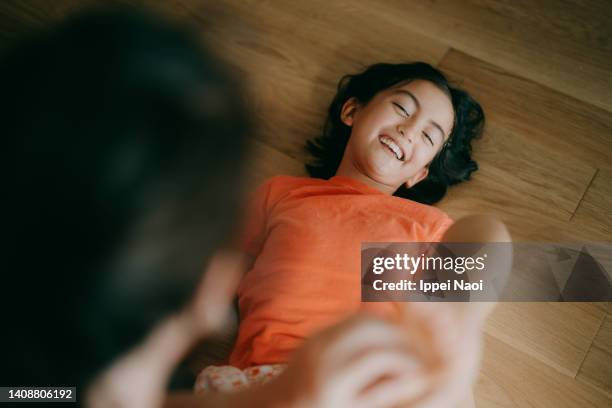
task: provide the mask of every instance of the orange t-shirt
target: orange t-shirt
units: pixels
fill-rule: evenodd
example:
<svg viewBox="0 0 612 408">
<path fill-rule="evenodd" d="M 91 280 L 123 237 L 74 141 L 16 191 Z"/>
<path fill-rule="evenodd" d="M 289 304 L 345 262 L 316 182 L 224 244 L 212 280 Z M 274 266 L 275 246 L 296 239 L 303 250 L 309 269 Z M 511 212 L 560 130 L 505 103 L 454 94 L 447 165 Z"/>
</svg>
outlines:
<svg viewBox="0 0 612 408">
<path fill-rule="evenodd" d="M 240 368 L 263 364 L 284 363 L 306 337 L 360 309 L 366 309 L 379 314 L 388 315 L 396 310 L 390 303 L 361 303 L 361 274 L 360 263 L 362 242 L 405 242 L 420 241 L 437 242 L 452 223 L 451 219 L 437 208 L 383 193 L 360 182 L 346 177 L 336 176 L 328 180 L 309 178 L 277 176 L 264 183 L 256 192 L 241 241 L 242 250 L 256 258 L 254 265 L 245 275 L 238 288 L 240 319 L 239 333 L 229 363 Z"/>
</svg>

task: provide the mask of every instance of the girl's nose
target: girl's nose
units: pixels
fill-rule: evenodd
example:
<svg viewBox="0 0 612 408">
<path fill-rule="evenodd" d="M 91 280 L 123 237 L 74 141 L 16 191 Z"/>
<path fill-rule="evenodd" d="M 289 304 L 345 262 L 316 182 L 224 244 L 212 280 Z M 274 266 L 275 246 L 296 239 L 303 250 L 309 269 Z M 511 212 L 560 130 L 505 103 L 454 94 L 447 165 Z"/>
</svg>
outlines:
<svg viewBox="0 0 612 408">
<path fill-rule="evenodd" d="M 406 138 L 409 143 L 412 143 L 412 138 L 411 133 L 407 131 L 400 125 L 399 124 L 397 129 L 400 135 L 404 138 Z"/>
</svg>

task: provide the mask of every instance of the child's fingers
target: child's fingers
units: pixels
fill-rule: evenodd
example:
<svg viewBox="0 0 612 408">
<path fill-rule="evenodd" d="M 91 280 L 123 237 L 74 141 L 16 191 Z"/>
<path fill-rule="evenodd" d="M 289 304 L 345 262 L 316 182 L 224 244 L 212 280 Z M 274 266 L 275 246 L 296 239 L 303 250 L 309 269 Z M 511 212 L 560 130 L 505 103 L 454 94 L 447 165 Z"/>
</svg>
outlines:
<svg viewBox="0 0 612 408">
<path fill-rule="evenodd" d="M 399 327 L 390 324 L 384 321 L 371 318 L 361 318 L 354 326 L 342 333 L 339 337 L 326 351 L 326 356 L 331 366 L 343 365 L 351 359 L 367 350 L 386 347 L 407 347 L 407 337 L 405 332 Z"/>
<path fill-rule="evenodd" d="M 415 376 L 411 374 L 404 374 L 374 387 L 361 396 L 353 408 L 377 408 L 403 406 L 415 406 L 412 402 L 418 400 L 425 391 L 431 387 L 431 381 L 424 375 Z"/>
<path fill-rule="evenodd" d="M 454 406 L 468 394 L 472 391 L 473 385 L 478 374 L 482 347 L 482 340 L 481 335 L 478 334 L 460 339 L 457 345 L 455 353 L 450 355 L 438 369 L 431 373 L 431 380 L 430 387 L 425 395 L 420 398 L 417 405 L 420 408 L 434 408 L 442 406 Z"/>
<path fill-rule="evenodd" d="M 400 398 L 394 398 L 400 400 L 408 395 L 415 396 L 425 391 L 426 381 L 419 364 L 414 358 L 408 355 L 403 351 L 382 350 L 369 352 L 351 363 L 343 369 L 343 374 L 338 376 L 334 386 L 346 390 L 356 397 L 356 401 L 361 401 L 361 395 L 377 395 L 373 390 L 377 389 L 388 382 L 403 377 L 406 386 Z M 367 408 L 372 405 L 362 405 Z"/>
<path fill-rule="evenodd" d="M 453 343 L 456 336 L 454 332 L 456 328 L 456 322 L 453 320 L 454 316 L 449 312 L 445 306 L 439 303 L 409 303 L 401 306 L 403 312 L 401 317 L 399 323 L 409 337 L 412 352 L 423 359 L 424 363 L 430 365 L 435 365 L 443 356 L 446 352 L 450 352 L 453 348 Z"/>
<path fill-rule="evenodd" d="M 245 271 L 247 262 L 247 256 L 236 251 L 224 250 L 216 253 L 210 260 L 205 273 L 196 291 L 191 307 L 194 318 L 201 335 L 213 331 L 220 330 L 226 322 L 231 308 L 231 304 L 242 276 Z"/>
<path fill-rule="evenodd" d="M 413 302 L 402 306 L 403 313 L 402 322 L 406 329 L 420 339 L 425 339 L 426 344 L 433 346 L 442 351 L 453 351 L 453 345 L 463 337 L 480 332 L 492 304 L 485 302 Z"/>
</svg>

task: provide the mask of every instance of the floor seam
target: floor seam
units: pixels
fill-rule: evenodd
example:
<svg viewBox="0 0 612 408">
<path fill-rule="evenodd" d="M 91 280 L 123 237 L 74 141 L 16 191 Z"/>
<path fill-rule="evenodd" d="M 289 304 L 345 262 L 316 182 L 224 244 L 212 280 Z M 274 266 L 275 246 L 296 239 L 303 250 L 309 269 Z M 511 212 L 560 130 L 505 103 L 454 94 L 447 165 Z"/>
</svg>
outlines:
<svg viewBox="0 0 612 408">
<path fill-rule="evenodd" d="M 594 181 L 599 172 L 600 168 L 596 168 L 594 173 L 588 184 L 581 197 L 579 201 L 571 215 L 568 221 L 571 222 L 583 201 L 587 193 Z"/>
<path fill-rule="evenodd" d="M 605 313 L 602 318 L 598 328 L 585 354 L 579 366 L 574 375 L 574 377 L 575 381 L 578 374 L 579 374 L 582 367 L 589 353 L 593 346 L 593 344 L 598 335 L 601 330 L 606 319 L 608 314 L 606 313 Z"/>
</svg>

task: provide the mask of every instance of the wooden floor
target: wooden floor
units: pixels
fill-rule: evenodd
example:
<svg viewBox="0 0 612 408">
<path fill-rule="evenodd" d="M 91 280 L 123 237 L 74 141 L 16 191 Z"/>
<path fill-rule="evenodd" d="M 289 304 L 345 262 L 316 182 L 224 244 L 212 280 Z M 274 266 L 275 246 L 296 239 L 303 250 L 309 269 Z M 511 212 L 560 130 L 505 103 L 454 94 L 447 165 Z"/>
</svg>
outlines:
<svg viewBox="0 0 612 408">
<path fill-rule="evenodd" d="M 254 137 L 255 149 L 250 166 L 253 185 L 274 174 L 302 175 L 305 156 L 301 146 L 319 131 L 337 82 L 343 74 L 355 72 L 372 63 L 422 60 L 437 66 L 482 102 L 488 121 L 485 136 L 475 146 L 475 156 L 481 168 L 469 182 L 454 188 L 439 206 L 455 218 L 478 211 L 494 214 L 506 222 L 516 241 L 564 241 L 593 240 L 612 241 L 612 23 L 612 3 L 608 0 L 571 1 L 559 0 L 455 1 L 395 0 L 366 2 L 353 0 L 265 1 L 228 0 L 209 4 L 195 0 L 170 0 L 162 2 L 129 2 L 158 9 L 170 17 L 194 25 L 215 50 L 234 67 L 248 83 L 249 102 L 260 125 Z M 612 309 L 609 304 L 508 303 L 499 305 L 486 326 L 485 355 L 476 393 L 477 407 L 612 407 Z M 60 18 L 96 1 L 20 1 L 5 1 L 0 4 L 0 42 L 5 43 L 32 28 Z"/>
</svg>

